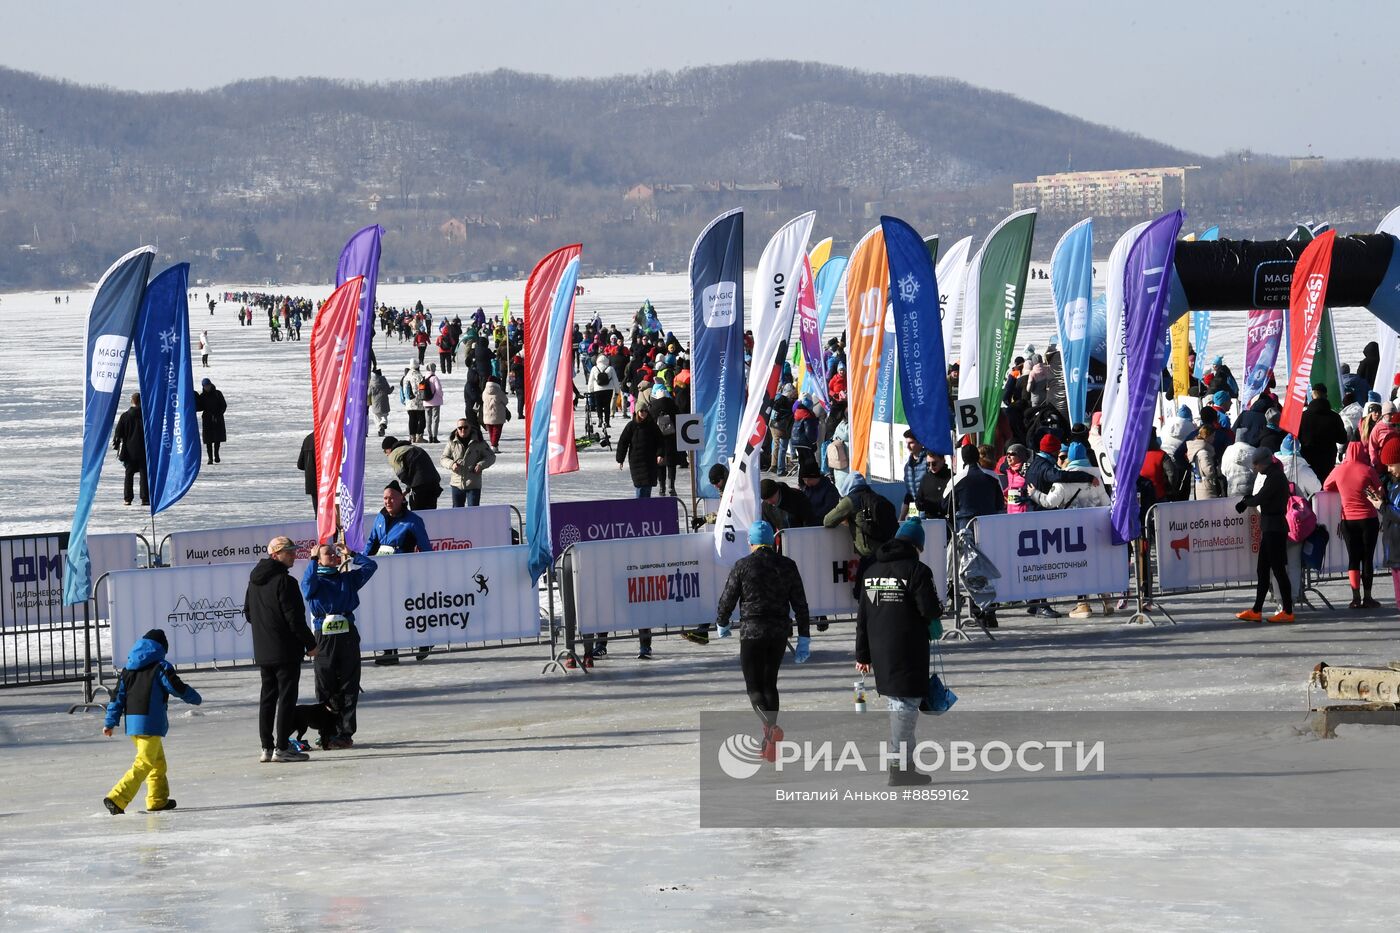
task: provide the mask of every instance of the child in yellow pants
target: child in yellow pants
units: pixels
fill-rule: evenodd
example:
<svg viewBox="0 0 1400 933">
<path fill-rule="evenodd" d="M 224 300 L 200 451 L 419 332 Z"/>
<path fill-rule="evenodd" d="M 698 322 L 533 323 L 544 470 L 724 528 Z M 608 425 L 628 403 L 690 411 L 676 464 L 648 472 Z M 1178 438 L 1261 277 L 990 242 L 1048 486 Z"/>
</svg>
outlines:
<svg viewBox="0 0 1400 933">
<path fill-rule="evenodd" d="M 121 814 L 136 796 L 142 783 L 147 785 L 147 811 L 174 810 L 176 802 L 169 794 L 163 738 L 168 732 L 167 702 L 171 694 L 194 706 L 203 702 L 198 692 L 184 683 L 165 659 L 169 644 L 161 629 L 152 629 L 136 642 L 131 649 L 114 698 L 107 708 L 103 734 L 110 737 L 119 719 L 125 716 L 125 730 L 135 746 L 136 756 L 131 767 L 104 799 L 105 808 L 113 815 Z"/>
</svg>

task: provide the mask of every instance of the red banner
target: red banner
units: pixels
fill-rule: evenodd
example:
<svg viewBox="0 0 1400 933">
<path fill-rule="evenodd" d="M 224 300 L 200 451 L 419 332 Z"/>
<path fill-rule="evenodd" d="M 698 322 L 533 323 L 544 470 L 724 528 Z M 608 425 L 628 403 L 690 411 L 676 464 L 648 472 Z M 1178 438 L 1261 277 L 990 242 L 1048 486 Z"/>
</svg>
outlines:
<svg viewBox="0 0 1400 933">
<path fill-rule="evenodd" d="M 350 380 L 364 276 L 355 276 L 337 288 L 315 317 L 310 340 L 310 355 L 314 436 L 318 492 L 317 527 L 318 542 L 327 542 L 337 534 L 339 511 L 335 495 L 341 470 L 344 445 L 343 423 Z"/>
<path fill-rule="evenodd" d="M 1309 242 L 1296 263 L 1291 282 L 1289 311 L 1290 347 L 1289 381 L 1280 423 L 1285 431 L 1296 436 L 1310 385 L 1310 378 L 1320 326 L 1322 321 L 1336 231 L 1329 230 Z"/>
<path fill-rule="evenodd" d="M 524 342 L 526 409 L 525 422 L 527 451 L 529 447 L 534 402 L 541 394 L 539 390 L 547 355 L 546 331 L 557 285 L 568 263 L 581 255 L 581 243 L 556 249 L 537 264 L 528 279 L 524 299 Z M 551 421 L 548 473 L 554 475 L 577 471 L 578 465 L 574 423 L 572 357 L 571 347 L 561 354 L 558 371 L 554 375 L 553 410 Z M 566 331 L 572 333 L 573 313 L 571 304 Z"/>
</svg>

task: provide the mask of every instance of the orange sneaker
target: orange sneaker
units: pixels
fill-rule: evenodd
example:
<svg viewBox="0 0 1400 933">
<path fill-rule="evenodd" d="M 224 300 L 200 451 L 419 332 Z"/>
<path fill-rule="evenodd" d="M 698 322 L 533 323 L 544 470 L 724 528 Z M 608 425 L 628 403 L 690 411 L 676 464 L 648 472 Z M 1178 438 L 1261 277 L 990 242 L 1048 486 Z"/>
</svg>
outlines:
<svg viewBox="0 0 1400 933">
<path fill-rule="evenodd" d="M 1235 617 L 1239 620 L 1249 622 L 1258 622 L 1262 621 L 1262 617 L 1260 613 L 1251 609 L 1236 613 Z"/>
<path fill-rule="evenodd" d="M 1291 623 L 1295 621 L 1295 617 L 1293 613 L 1289 612 L 1280 611 L 1268 617 L 1268 621 L 1272 623 Z"/>
</svg>

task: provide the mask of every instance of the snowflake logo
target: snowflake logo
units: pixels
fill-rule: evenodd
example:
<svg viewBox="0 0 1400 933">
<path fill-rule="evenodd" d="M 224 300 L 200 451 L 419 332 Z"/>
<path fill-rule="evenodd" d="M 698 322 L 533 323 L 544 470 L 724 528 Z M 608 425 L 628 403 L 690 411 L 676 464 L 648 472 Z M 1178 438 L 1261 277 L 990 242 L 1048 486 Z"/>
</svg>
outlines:
<svg viewBox="0 0 1400 933">
<path fill-rule="evenodd" d="M 179 342 L 180 337 L 175 327 L 158 332 L 158 336 L 161 342 L 161 352 L 164 354 L 170 353 Z"/>
<path fill-rule="evenodd" d="M 574 544 L 580 543 L 581 539 L 580 529 L 575 524 L 568 524 L 563 527 L 560 532 L 559 538 L 561 549 L 566 548 Z"/>
<path fill-rule="evenodd" d="M 909 273 L 899 280 L 898 285 L 901 300 L 906 303 L 911 303 L 915 300 L 920 289 L 919 285 L 912 273 Z"/>
</svg>

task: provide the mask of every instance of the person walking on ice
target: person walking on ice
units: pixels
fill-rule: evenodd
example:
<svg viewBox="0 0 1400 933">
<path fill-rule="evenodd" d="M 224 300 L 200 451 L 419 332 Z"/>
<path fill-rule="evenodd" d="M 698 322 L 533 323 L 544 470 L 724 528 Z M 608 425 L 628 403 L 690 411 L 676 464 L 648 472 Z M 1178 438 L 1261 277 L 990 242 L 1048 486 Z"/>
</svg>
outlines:
<svg viewBox="0 0 1400 933">
<path fill-rule="evenodd" d="M 891 746 L 899 757 L 889 770 L 888 783 L 893 786 L 929 784 L 933 778 L 917 770 L 910 760 L 920 708 L 928 693 L 930 677 L 929 643 L 940 629 L 934 623 L 941 610 L 931 569 L 919 559 L 926 540 L 922 520 L 913 517 L 902 523 L 894 539 L 880 546 L 863 579 L 856 629 L 856 670 L 863 675 L 875 673 L 877 690 L 885 697 L 890 714 Z"/>
<path fill-rule="evenodd" d="M 780 700 L 777 685 L 779 669 L 783 660 L 792 626 L 791 612 L 800 628 L 805 629 L 810 620 L 804 588 L 796 563 L 775 551 L 775 531 L 767 521 L 755 521 L 749 531 L 750 554 L 736 562 L 728 576 L 717 607 L 717 623 L 723 636 L 737 603 L 740 608 L 740 661 L 749 700 L 764 725 L 764 738 L 761 755 L 768 762 L 776 761 L 776 744 L 782 740 L 783 734 L 777 724 Z"/>
<path fill-rule="evenodd" d="M 192 705 L 199 705 L 202 701 L 200 694 L 181 680 L 173 667 L 166 660 L 168 641 L 163 629 L 151 629 L 132 646 L 114 697 L 107 707 L 102 735 L 110 737 L 119 721 L 125 716 L 125 730 L 135 746 L 136 756 L 130 768 L 102 801 L 111 815 L 121 815 L 136 795 L 143 781 L 147 787 L 147 810 L 152 812 L 176 809 L 176 801 L 169 796 L 166 761 L 163 748 L 163 738 L 168 732 L 167 702 L 171 694 Z"/>
</svg>

